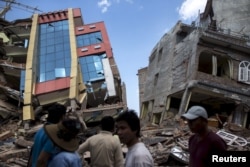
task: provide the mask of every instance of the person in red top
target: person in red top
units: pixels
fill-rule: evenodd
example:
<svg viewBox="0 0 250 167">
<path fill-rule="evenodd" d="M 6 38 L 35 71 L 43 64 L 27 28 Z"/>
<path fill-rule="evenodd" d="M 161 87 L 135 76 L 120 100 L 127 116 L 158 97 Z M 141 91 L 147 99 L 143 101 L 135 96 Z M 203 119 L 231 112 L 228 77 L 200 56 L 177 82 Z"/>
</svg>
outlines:
<svg viewBox="0 0 250 167">
<path fill-rule="evenodd" d="M 182 115 L 182 118 L 186 119 L 188 121 L 188 125 L 190 129 L 194 134 L 189 139 L 189 144 L 188 142 L 190 156 L 189 159 L 189 167 L 204 167 L 208 166 L 211 161 L 211 155 L 219 152 L 226 151 L 227 149 L 227 145 L 225 141 L 218 135 L 212 131 L 208 128 L 208 120 L 207 122 L 208 117 L 205 108 L 204 108 L 200 106 L 192 106 L 186 113 Z"/>
</svg>

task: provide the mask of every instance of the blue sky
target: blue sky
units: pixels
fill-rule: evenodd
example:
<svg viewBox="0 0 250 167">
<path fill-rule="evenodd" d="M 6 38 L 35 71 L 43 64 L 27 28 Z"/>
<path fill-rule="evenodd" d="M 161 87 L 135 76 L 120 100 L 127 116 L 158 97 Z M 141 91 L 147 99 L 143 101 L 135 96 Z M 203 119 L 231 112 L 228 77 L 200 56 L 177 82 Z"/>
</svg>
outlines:
<svg viewBox="0 0 250 167">
<path fill-rule="evenodd" d="M 15 1 L 24 5 L 12 5 L 12 9 L 6 14 L 6 19 L 11 21 L 18 18 L 23 18 L 30 17 L 32 13 L 23 10 L 25 5 L 37 8 L 45 13 L 69 8 L 81 8 L 81 10 L 85 24 L 102 21 L 104 21 L 106 26 L 109 37 L 115 58 L 122 80 L 126 84 L 128 107 L 139 112 L 139 100 L 138 79 L 137 75 L 138 69 L 148 66 L 148 61 L 151 51 L 162 36 L 176 24 L 178 20 L 188 24 L 195 20 L 199 11 L 203 12 L 207 0 L 17 0 Z M 0 11 L 5 4 L 5 2 L 0 1 Z"/>
</svg>

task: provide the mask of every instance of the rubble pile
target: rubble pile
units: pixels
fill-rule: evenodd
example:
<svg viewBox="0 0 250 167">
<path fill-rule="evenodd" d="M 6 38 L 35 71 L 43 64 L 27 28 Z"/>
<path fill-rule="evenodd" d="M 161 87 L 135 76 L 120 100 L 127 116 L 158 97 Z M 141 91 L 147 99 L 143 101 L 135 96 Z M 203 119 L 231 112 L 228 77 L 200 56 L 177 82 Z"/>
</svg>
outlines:
<svg viewBox="0 0 250 167">
<path fill-rule="evenodd" d="M 184 124 L 180 124 L 175 122 L 168 126 L 162 125 L 144 125 L 141 132 L 141 141 L 147 146 L 153 157 L 155 163 L 155 167 L 166 166 L 188 166 L 189 153 L 188 152 L 188 139 L 192 134 L 189 130 L 188 126 Z M 26 167 L 29 160 L 30 151 L 33 144 L 33 138 L 37 130 L 43 126 L 42 124 L 37 124 L 33 126 L 28 130 L 23 129 L 19 120 L 15 121 L 11 120 L 8 124 L 0 127 L 0 166 L 9 167 Z M 241 129 L 236 129 L 225 125 L 223 129 L 219 129 L 211 126 L 209 128 L 224 138 L 228 145 L 228 150 L 239 151 L 250 151 L 250 130 L 241 128 Z M 98 131 L 95 129 L 90 129 L 87 133 L 80 137 L 87 139 L 86 138 L 94 134 Z M 126 153 L 126 149 L 123 149 L 124 153 Z"/>
</svg>

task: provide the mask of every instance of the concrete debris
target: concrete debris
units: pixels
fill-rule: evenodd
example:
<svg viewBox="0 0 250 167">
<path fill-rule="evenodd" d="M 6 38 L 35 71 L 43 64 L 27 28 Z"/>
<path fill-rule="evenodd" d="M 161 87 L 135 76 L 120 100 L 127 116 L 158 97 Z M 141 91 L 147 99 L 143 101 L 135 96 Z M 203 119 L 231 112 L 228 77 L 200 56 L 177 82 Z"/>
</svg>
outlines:
<svg viewBox="0 0 250 167">
<path fill-rule="evenodd" d="M 166 166 L 188 166 L 188 159 L 189 155 L 188 150 L 188 139 L 192 134 L 186 124 L 182 124 L 178 125 L 175 121 L 177 120 L 172 120 L 172 126 L 163 127 L 162 125 L 143 125 L 141 133 L 141 140 L 148 148 L 152 155 L 154 159 L 155 167 Z M 0 141 L 0 166 L 11 167 L 25 167 L 28 161 L 31 148 L 33 144 L 33 138 L 36 132 L 43 126 L 41 121 L 41 124 L 36 124 L 28 130 L 24 130 L 23 127 L 18 126 L 20 123 L 17 121 L 10 121 L 9 123 L 1 127 Z M 250 151 L 250 130 L 242 128 L 242 130 L 237 132 L 230 130 L 229 126 L 224 126 L 223 129 L 219 129 L 216 127 L 210 126 L 210 129 L 215 132 L 219 135 L 227 142 L 228 146 L 228 150 L 239 151 Z M 97 127 L 89 128 L 85 133 L 79 135 L 82 141 L 89 137 L 97 133 L 98 129 Z M 85 165 L 88 166 L 88 162 L 90 158 L 90 154 L 86 153 L 84 161 Z M 124 154 L 126 154 L 127 150 L 126 146 L 122 145 Z"/>
</svg>

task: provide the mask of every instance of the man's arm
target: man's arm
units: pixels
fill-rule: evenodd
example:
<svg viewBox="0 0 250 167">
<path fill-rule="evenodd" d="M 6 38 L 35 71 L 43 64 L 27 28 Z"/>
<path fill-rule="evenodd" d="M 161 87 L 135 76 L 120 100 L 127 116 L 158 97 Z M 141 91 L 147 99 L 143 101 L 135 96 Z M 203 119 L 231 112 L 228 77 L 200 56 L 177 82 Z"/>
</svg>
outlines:
<svg viewBox="0 0 250 167">
<path fill-rule="evenodd" d="M 39 156 L 38 158 L 36 167 L 46 167 L 49 159 L 51 155 L 51 154 L 48 153 L 44 151 L 42 151 Z"/>
<path fill-rule="evenodd" d="M 114 166 L 117 167 L 123 167 L 124 165 L 124 160 L 122 150 L 120 143 L 121 142 L 118 142 L 116 148 L 114 156 L 115 154 L 115 162 Z"/>
<path fill-rule="evenodd" d="M 89 140 L 88 138 L 85 142 L 80 145 L 77 151 L 80 155 L 81 154 L 87 151 L 89 151 Z"/>
</svg>

